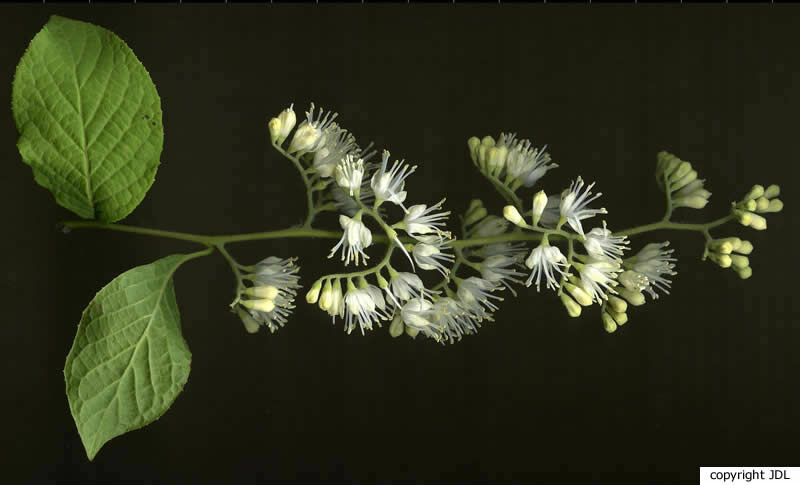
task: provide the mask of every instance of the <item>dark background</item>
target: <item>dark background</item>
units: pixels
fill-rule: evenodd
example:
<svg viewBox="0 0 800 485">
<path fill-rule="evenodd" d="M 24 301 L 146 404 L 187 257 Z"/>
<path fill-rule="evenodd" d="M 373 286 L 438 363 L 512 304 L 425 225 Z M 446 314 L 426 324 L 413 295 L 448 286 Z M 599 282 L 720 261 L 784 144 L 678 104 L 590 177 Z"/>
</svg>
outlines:
<svg viewBox="0 0 800 485">
<path fill-rule="evenodd" d="M 731 223 L 714 236 L 740 235 L 754 242 L 753 277 L 747 281 L 700 259 L 703 238 L 695 233 L 664 233 L 635 238 L 634 244 L 669 238 L 680 256 L 672 295 L 629 312 L 630 322 L 614 335 L 604 333 L 596 307 L 571 320 L 553 295 L 524 291 L 522 300 L 507 299 L 494 323 L 456 345 L 441 347 L 427 340 L 391 339 L 385 327 L 366 336 L 346 334 L 302 299 L 288 326 L 274 334 L 248 335 L 228 308 L 234 280 L 219 255 L 187 263 L 175 278 L 185 337 L 194 355 L 190 381 L 171 409 L 155 424 L 113 440 L 89 463 L 67 407 L 62 370 L 83 308 L 98 290 L 120 272 L 176 252 L 193 251 L 192 244 L 88 229 L 60 234 L 57 221 L 74 218 L 35 183 L 15 148 L 17 134 L 9 108 L 0 119 L 4 277 L 3 459 L 9 483 L 111 482 L 154 483 L 246 482 L 256 480 L 440 481 L 696 483 L 699 465 L 799 465 L 798 348 L 800 333 L 795 317 L 797 132 L 800 98 L 799 9 L 789 8 L 436 6 L 264 6 L 184 7 L 0 7 L 0 74 L 9 104 L 14 69 L 29 41 L 53 13 L 102 25 L 124 38 L 150 72 L 162 98 L 166 138 L 156 184 L 125 223 L 178 231 L 225 234 L 282 228 L 299 222 L 305 211 L 302 185 L 289 162 L 267 148 L 266 121 L 294 101 L 299 115 L 312 101 L 339 112 L 341 122 L 364 144 L 371 140 L 421 167 L 408 183 L 411 203 L 431 203 L 446 195 L 447 207 L 459 213 L 478 195 L 498 214 L 503 204 L 468 161 L 466 138 L 510 130 L 548 145 L 560 168 L 549 173 L 542 187 L 554 193 L 579 174 L 599 185 L 612 229 L 654 221 L 663 214 L 662 197 L 652 180 L 656 152 L 665 148 L 692 162 L 714 194 L 706 211 L 677 210 L 677 220 L 698 221 L 719 217 L 755 183 L 781 183 L 787 211 L 769 217 L 769 231 L 757 232 Z M 249 264 L 269 255 L 300 256 L 305 287 L 323 272 L 331 241 L 250 242 L 230 247 L 238 259 Z"/>
</svg>

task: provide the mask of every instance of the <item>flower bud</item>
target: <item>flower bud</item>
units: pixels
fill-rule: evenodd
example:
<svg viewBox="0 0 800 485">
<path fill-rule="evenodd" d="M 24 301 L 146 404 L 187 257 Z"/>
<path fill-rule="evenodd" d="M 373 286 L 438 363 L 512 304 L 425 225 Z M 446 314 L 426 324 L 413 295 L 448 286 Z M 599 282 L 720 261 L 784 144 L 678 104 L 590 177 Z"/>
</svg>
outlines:
<svg viewBox="0 0 800 485">
<path fill-rule="evenodd" d="M 396 338 L 400 336 L 405 330 L 405 326 L 403 321 L 399 314 L 392 320 L 392 321 L 389 327 L 389 332 L 391 337 Z"/>
<path fill-rule="evenodd" d="M 376 280 L 377 278 L 378 285 L 381 289 L 385 289 L 389 287 L 389 284 L 387 280 L 379 273 L 376 274 Z"/>
<path fill-rule="evenodd" d="M 567 290 L 578 303 L 583 306 L 590 306 L 593 302 L 592 298 L 586 291 L 581 288 L 570 283 L 565 283 L 565 287 Z"/>
<path fill-rule="evenodd" d="M 750 211 L 754 211 L 757 209 L 758 205 L 756 201 L 757 200 L 749 200 L 745 202 L 743 206 L 746 210 Z"/>
<path fill-rule="evenodd" d="M 516 208 L 512 205 L 506 205 L 503 210 L 503 214 L 506 219 L 516 225 L 520 225 L 520 223 L 525 224 L 523 219 Z"/>
<path fill-rule="evenodd" d="M 602 323 L 603 321 L 604 329 L 609 333 L 614 333 L 617 329 L 617 325 L 609 314 L 604 311 L 601 315 Z"/>
<path fill-rule="evenodd" d="M 731 255 L 731 264 L 734 269 L 739 270 L 749 266 L 749 259 L 747 256 L 739 255 Z"/>
<path fill-rule="evenodd" d="M 730 256 L 726 254 L 722 254 L 711 252 L 707 255 L 711 260 L 723 268 L 727 268 L 731 266 L 732 262 Z"/>
<path fill-rule="evenodd" d="M 270 135 L 270 139 L 273 144 L 278 144 L 277 140 L 279 139 L 281 130 L 281 121 L 277 118 L 272 118 L 268 123 L 268 127 Z"/>
<path fill-rule="evenodd" d="M 691 182 L 695 181 L 698 175 L 696 171 L 691 170 L 685 174 L 671 184 L 672 191 L 678 190 L 686 186 Z"/>
<path fill-rule="evenodd" d="M 259 299 L 255 300 L 245 300 L 241 302 L 242 306 L 267 313 L 271 312 L 275 307 L 274 301 L 270 299 Z"/>
<path fill-rule="evenodd" d="M 759 198 L 755 200 L 756 204 L 756 208 L 755 210 L 760 213 L 765 211 L 769 206 L 770 201 L 764 197 L 759 197 Z"/>
<path fill-rule="evenodd" d="M 627 309 L 627 303 L 622 299 L 616 296 L 611 295 L 608 299 L 608 306 L 615 312 L 624 314 Z"/>
<path fill-rule="evenodd" d="M 767 223 L 766 219 L 762 216 L 755 214 L 751 214 L 751 220 L 749 225 L 752 229 L 759 230 L 767 230 Z"/>
<path fill-rule="evenodd" d="M 482 204 L 472 209 L 468 210 L 464 221 L 465 225 L 469 226 L 477 222 L 487 216 L 488 212 Z"/>
<path fill-rule="evenodd" d="M 312 304 L 317 303 L 321 288 L 321 280 L 317 280 L 312 286 L 310 290 L 306 293 L 306 299 L 307 303 Z"/>
<path fill-rule="evenodd" d="M 780 195 L 780 187 L 777 185 L 773 184 L 768 187 L 764 192 L 763 196 L 767 198 L 767 199 L 771 199 Z"/>
<path fill-rule="evenodd" d="M 548 198 L 544 190 L 540 190 L 533 198 L 532 217 L 533 221 L 532 222 L 535 227 L 537 225 L 543 213 L 545 208 L 548 201 Z"/>
<path fill-rule="evenodd" d="M 293 103 L 290 107 L 284 110 L 279 114 L 278 119 L 280 122 L 280 132 L 277 141 L 280 145 L 288 136 L 291 131 L 294 127 L 296 123 L 296 116 L 293 110 Z"/>
<path fill-rule="evenodd" d="M 749 266 L 746 267 L 741 269 L 736 269 L 738 276 L 742 279 L 747 279 L 751 277 L 752 275 L 752 268 Z"/>
<path fill-rule="evenodd" d="M 617 325 L 621 326 L 628 322 L 628 318 L 627 313 L 623 312 L 612 312 L 614 311 L 610 312 L 609 313 L 617 324 Z"/>
<path fill-rule="evenodd" d="M 765 192 L 764 187 L 760 185 L 756 184 L 750 190 L 743 199 L 743 201 L 747 201 L 757 199 L 763 196 Z"/>
<path fill-rule="evenodd" d="M 480 147 L 481 141 L 477 137 L 473 136 L 468 139 L 467 142 L 470 154 L 471 160 L 472 158 L 473 163 L 477 163 L 478 158 L 477 157 L 477 152 L 479 145 Z"/>
<path fill-rule="evenodd" d="M 730 254 L 733 250 L 733 244 L 731 240 L 725 239 L 720 239 L 716 240 L 712 240 L 709 246 L 710 249 L 721 254 Z"/>
<path fill-rule="evenodd" d="M 784 205 L 782 201 L 781 200 L 776 198 L 769 201 L 769 204 L 767 208 L 762 212 L 773 213 L 774 213 L 782 211 Z"/>
<path fill-rule="evenodd" d="M 753 249 L 753 245 L 749 241 L 743 240 L 740 245 L 736 250 L 736 252 L 741 254 L 748 255 L 752 253 Z"/>
<path fill-rule="evenodd" d="M 419 332 L 419 329 L 406 325 L 405 327 L 405 331 L 408 336 L 412 338 L 415 338 Z"/>
<path fill-rule="evenodd" d="M 617 290 L 619 295 L 626 300 L 630 304 L 634 306 L 640 306 L 645 303 L 645 299 L 644 295 L 640 292 L 634 291 L 627 288 L 622 288 Z"/>
<path fill-rule="evenodd" d="M 738 221 L 744 226 L 750 226 L 752 219 L 753 214 L 750 212 L 738 210 L 734 212 Z"/>
<path fill-rule="evenodd" d="M 245 289 L 243 293 L 248 295 L 266 299 L 274 300 L 278 293 L 278 289 L 274 286 L 269 285 L 265 286 L 258 286 Z"/>
<path fill-rule="evenodd" d="M 323 287 L 321 295 L 319 299 L 319 308 L 325 311 L 329 309 L 332 303 L 332 285 L 330 280 L 326 280 L 326 281 Z"/>
<path fill-rule="evenodd" d="M 237 306 L 236 311 L 242 322 L 244 326 L 246 331 L 251 334 L 257 333 L 260 328 L 260 324 L 248 313 L 241 308 L 242 307 Z"/>
<path fill-rule="evenodd" d="M 575 318 L 581 315 L 581 306 L 577 303 L 566 293 L 562 293 L 560 297 L 562 302 L 567 310 L 569 316 Z"/>
</svg>

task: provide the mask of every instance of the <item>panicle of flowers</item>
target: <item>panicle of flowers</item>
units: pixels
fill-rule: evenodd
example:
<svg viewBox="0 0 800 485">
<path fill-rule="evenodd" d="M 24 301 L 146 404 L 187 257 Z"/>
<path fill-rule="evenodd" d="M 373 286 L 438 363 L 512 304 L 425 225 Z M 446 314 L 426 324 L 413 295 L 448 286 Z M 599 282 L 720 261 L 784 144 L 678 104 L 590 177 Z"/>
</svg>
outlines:
<svg viewBox="0 0 800 485">
<path fill-rule="evenodd" d="M 657 154 L 656 180 L 660 189 L 670 194 L 672 207 L 687 207 L 697 209 L 701 209 L 706 206 L 711 193 L 703 188 L 705 180 L 698 179 L 698 174 L 692 167 L 690 163 L 682 160 L 668 152 L 662 151 Z"/>
<path fill-rule="evenodd" d="M 734 270 L 741 279 L 747 279 L 751 277 L 753 272 L 750 266 L 750 260 L 748 256 L 751 254 L 754 248 L 751 242 L 737 237 L 729 237 L 720 239 L 713 239 L 707 242 L 706 249 L 703 259 L 707 258 L 723 268 L 730 268 Z"/>
<path fill-rule="evenodd" d="M 270 256 L 251 267 L 252 273 L 244 276 L 245 280 L 251 282 L 252 286 L 245 289 L 238 300 L 236 309 L 248 332 L 254 333 L 263 325 L 273 332 L 285 324 L 294 307 L 293 302 L 296 295 L 296 290 L 300 288 L 299 281 L 299 267 L 294 263 L 297 258 L 282 259 L 274 256 Z"/>
</svg>

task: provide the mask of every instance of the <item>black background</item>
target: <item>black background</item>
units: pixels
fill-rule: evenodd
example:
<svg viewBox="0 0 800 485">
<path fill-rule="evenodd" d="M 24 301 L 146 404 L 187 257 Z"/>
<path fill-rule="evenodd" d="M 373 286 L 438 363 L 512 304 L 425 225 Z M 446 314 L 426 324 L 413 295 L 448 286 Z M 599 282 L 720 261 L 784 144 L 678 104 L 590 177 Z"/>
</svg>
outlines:
<svg viewBox="0 0 800 485">
<path fill-rule="evenodd" d="M 680 257 L 672 295 L 629 312 L 630 322 L 613 336 L 604 333 L 596 308 L 570 320 L 554 295 L 524 291 L 522 299 L 506 301 L 494 322 L 456 345 L 442 347 L 422 339 L 390 339 L 385 327 L 366 336 L 345 334 L 326 315 L 302 301 L 287 327 L 274 334 L 248 335 L 228 308 L 234 282 L 224 260 L 217 255 L 188 263 L 175 277 L 184 333 L 194 357 L 189 383 L 170 410 L 154 424 L 109 442 L 91 464 L 87 459 L 65 401 L 62 367 L 82 311 L 95 292 L 121 272 L 172 253 L 193 251 L 192 244 L 88 229 L 60 234 L 56 222 L 73 217 L 35 183 L 15 148 L 17 132 L 9 109 L 0 117 L 4 334 L 2 341 L 5 475 L 11 483 L 102 482 L 161 483 L 248 482 L 257 479 L 299 480 L 665 483 L 696 482 L 700 465 L 800 465 L 797 350 L 800 334 L 795 318 L 797 130 L 800 101 L 799 9 L 795 8 L 448 6 L 262 6 L 176 7 L 0 7 L 0 77 L 10 106 L 12 72 L 29 41 L 53 13 L 102 25 L 124 39 L 148 69 L 162 97 L 166 138 L 156 183 L 126 224 L 198 233 L 237 233 L 281 228 L 300 222 L 304 212 L 303 188 L 290 163 L 268 148 L 265 122 L 293 101 L 299 114 L 312 101 L 339 112 L 341 122 L 364 144 L 371 140 L 421 167 L 408 183 L 411 203 L 431 203 L 446 195 L 448 207 L 459 214 L 478 195 L 498 214 L 503 204 L 469 162 L 465 139 L 510 130 L 548 145 L 560 167 L 545 178 L 543 188 L 554 193 L 579 174 L 600 188 L 610 227 L 619 229 L 656 220 L 664 210 L 652 176 L 657 151 L 666 149 L 693 163 L 714 195 L 705 211 L 677 210 L 676 219 L 696 222 L 718 217 L 753 184 L 781 183 L 787 211 L 769 217 L 769 231 L 757 232 L 731 223 L 714 236 L 739 235 L 753 241 L 753 277 L 746 281 L 699 258 L 703 239 L 696 233 L 662 233 L 635 238 L 634 245 L 670 238 Z M 337 265 L 324 263 L 331 241 L 293 240 L 231 245 L 237 259 L 249 264 L 268 255 L 300 256 L 304 285 Z"/>
</svg>

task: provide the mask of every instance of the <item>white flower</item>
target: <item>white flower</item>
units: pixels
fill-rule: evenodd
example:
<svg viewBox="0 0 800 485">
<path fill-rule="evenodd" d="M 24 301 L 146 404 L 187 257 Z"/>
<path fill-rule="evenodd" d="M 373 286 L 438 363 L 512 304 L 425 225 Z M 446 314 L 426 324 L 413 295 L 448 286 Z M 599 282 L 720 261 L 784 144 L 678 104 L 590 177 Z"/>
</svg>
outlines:
<svg viewBox="0 0 800 485">
<path fill-rule="evenodd" d="M 386 289 L 387 293 L 397 306 L 400 306 L 400 303 L 416 298 L 423 298 L 432 293 L 425 288 L 420 277 L 413 273 L 405 272 L 398 272 L 392 276 L 389 285 Z"/>
<path fill-rule="evenodd" d="M 407 177 L 416 170 L 417 166 L 410 166 L 402 161 L 395 161 L 390 170 L 387 171 L 388 160 L 390 155 L 389 151 L 384 150 L 382 156 L 382 161 L 380 167 L 373 175 L 371 181 L 371 186 L 377 199 L 381 201 L 388 201 L 400 206 L 405 210 L 407 210 L 403 204 L 408 193 L 404 189 L 404 182 Z"/>
<path fill-rule="evenodd" d="M 491 313 L 499 308 L 491 300 L 503 301 L 503 298 L 496 295 L 490 294 L 497 288 L 496 284 L 478 277 L 470 277 L 458 282 L 458 286 L 457 295 L 460 302 L 466 310 L 478 320 L 488 319 L 491 320 Z"/>
<path fill-rule="evenodd" d="M 435 212 L 441 208 L 445 199 L 443 199 L 431 207 L 422 204 L 411 206 L 406 213 L 402 222 L 395 227 L 403 227 L 410 236 L 420 239 L 418 236 L 431 234 L 434 233 L 441 238 L 450 238 L 450 233 L 439 229 L 446 226 L 446 221 L 451 211 Z"/>
<path fill-rule="evenodd" d="M 575 263 L 576 268 L 580 271 L 580 282 L 579 286 L 596 301 L 600 303 L 602 298 L 607 300 L 606 291 L 615 294 L 617 293 L 612 287 L 618 284 L 616 278 L 618 273 L 623 271 L 620 268 L 620 264 L 606 259 L 600 259 L 590 256 L 588 261 L 585 264 Z"/>
<path fill-rule="evenodd" d="M 554 163 L 549 163 L 551 160 L 550 154 L 545 151 L 546 145 L 541 150 L 531 146 L 530 140 L 520 140 L 511 147 L 507 156 L 506 165 L 507 174 L 521 182 L 524 187 L 531 187 L 549 170 L 559 166 Z"/>
<path fill-rule="evenodd" d="M 388 319 L 390 315 L 386 312 L 387 307 L 380 289 L 373 285 L 368 285 L 364 288 L 356 288 L 349 283 L 349 288 L 344 298 L 344 302 L 346 310 L 345 325 L 345 330 L 349 335 L 355 327 L 357 321 L 363 335 L 365 330 L 372 330 L 372 324 L 380 321 Z"/>
<path fill-rule="evenodd" d="M 328 113 L 323 117 L 324 110 L 320 108 L 315 121 L 314 114 L 314 104 L 311 102 L 311 106 L 306 115 L 307 119 L 297 128 L 288 149 L 289 153 L 293 153 L 301 151 L 306 152 L 313 152 L 318 150 L 324 146 L 327 139 L 336 133 L 329 128 L 339 129 L 332 123 L 339 113 Z"/>
<path fill-rule="evenodd" d="M 442 240 L 434 241 L 429 239 L 428 242 L 421 242 L 415 245 L 412 252 L 414 260 L 421 269 L 426 270 L 438 270 L 443 276 L 447 278 L 449 274 L 449 268 L 446 268 L 442 262 L 449 264 L 454 261 L 454 256 L 442 252 L 449 240 Z"/>
<path fill-rule="evenodd" d="M 645 290 L 656 300 L 659 296 L 655 290 L 659 289 L 668 295 L 671 284 L 671 280 L 664 277 L 664 275 L 675 275 L 678 273 L 674 271 L 676 258 L 671 257 L 674 249 L 664 249 L 669 246 L 669 241 L 659 243 L 651 243 L 647 245 L 635 255 L 625 261 L 624 266 L 637 273 L 646 277 L 647 284 L 641 287 L 639 291 Z"/>
<path fill-rule="evenodd" d="M 416 298 L 409 301 L 401 308 L 400 315 L 405 325 L 422 332 L 427 336 L 437 339 L 436 335 L 441 335 L 441 331 L 433 324 L 432 319 L 433 315 L 432 308 L 432 303 L 422 298 Z"/>
<path fill-rule="evenodd" d="M 296 290 L 300 288 L 298 275 L 299 267 L 294 264 L 295 258 L 283 259 L 272 256 L 261 261 L 253 267 L 253 273 L 244 277 L 255 285 L 243 291 L 248 298 L 239 302 L 258 323 L 266 325 L 272 333 L 277 330 L 278 326 L 283 326 L 294 307 L 293 302 L 296 295 Z"/>
<path fill-rule="evenodd" d="M 472 314 L 458 301 L 448 297 L 443 297 L 436 300 L 432 310 L 434 315 L 433 319 L 439 326 L 443 336 L 451 343 L 455 340 L 459 340 L 465 335 L 476 333 L 480 325 Z M 440 341 L 444 343 L 444 338 Z"/>
<path fill-rule="evenodd" d="M 561 218 L 559 223 L 567 222 L 573 230 L 583 237 L 584 235 L 583 229 L 580 221 L 592 217 L 597 214 L 607 214 L 606 208 L 596 209 L 591 209 L 587 208 L 588 204 L 602 195 L 600 192 L 591 197 L 591 189 L 595 183 L 590 184 L 583 191 L 584 182 L 580 176 L 570 186 L 566 195 L 562 198 L 560 206 L 560 214 Z"/>
<path fill-rule="evenodd" d="M 481 277 L 491 282 L 500 284 L 506 287 L 516 296 L 516 293 L 511 286 L 509 282 L 522 283 L 522 281 L 516 278 L 525 274 L 514 269 L 519 263 L 519 259 L 500 254 L 496 254 L 488 257 L 481 262 L 480 267 Z"/>
<path fill-rule="evenodd" d="M 347 154 L 345 158 L 340 161 L 336 168 L 336 180 L 338 185 L 344 189 L 349 191 L 350 196 L 354 196 L 355 193 L 360 191 L 363 177 L 365 171 L 363 159 L 357 158 L 351 154 Z"/>
<path fill-rule="evenodd" d="M 588 254 L 600 258 L 605 258 L 614 261 L 619 261 L 624 251 L 630 249 L 626 244 L 628 242 L 624 236 L 613 236 L 611 232 L 607 229 L 606 222 L 603 221 L 603 228 L 593 228 L 585 237 L 583 244 Z"/>
<path fill-rule="evenodd" d="M 342 254 L 342 259 L 346 266 L 352 260 L 359 265 L 359 255 L 366 266 L 369 257 L 363 250 L 372 244 L 372 235 L 368 228 L 359 220 L 353 219 L 345 215 L 340 215 L 339 219 L 343 232 L 342 238 L 332 249 L 329 258 L 333 256 L 340 247 L 343 247 Z"/>
<path fill-rule="evenodd" d="M 556 272 L 565 275 L 565 270 L 568 266 L 567 259 L 556 246 L 550 246 L 544 239 L 539 246 L 532 250 L 525 262 L 526 266 L 532 271 L 526 282 L 526 286 L 530 286 L 535 276 L 537 291 L 540 291 L 540 287 L 542 276 L 544 276 L 547 287 L 554 290 L 560 286 L 556 279 Z"/>
<path fill-rule="evenodd" d="M 324 146 L 314 153 L 314 157 L 312 163 L 313 167 L 322 178 L 327 178 L 332 177 L 339 162 L 344 159 L 349 155 L 357 156 L 360 151 L 353 135 L 344 130 L 342 130 L 328 138 Z"/>
</svg>

